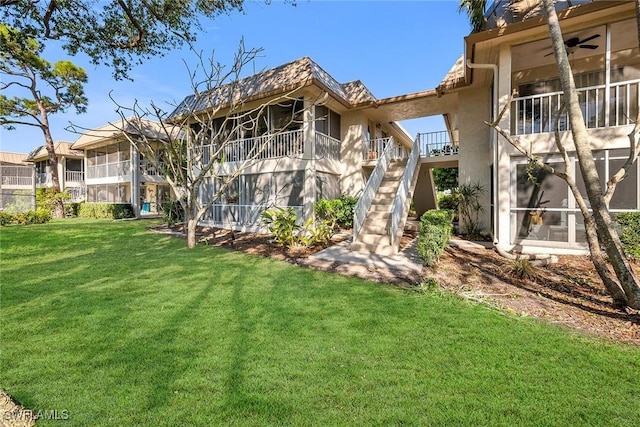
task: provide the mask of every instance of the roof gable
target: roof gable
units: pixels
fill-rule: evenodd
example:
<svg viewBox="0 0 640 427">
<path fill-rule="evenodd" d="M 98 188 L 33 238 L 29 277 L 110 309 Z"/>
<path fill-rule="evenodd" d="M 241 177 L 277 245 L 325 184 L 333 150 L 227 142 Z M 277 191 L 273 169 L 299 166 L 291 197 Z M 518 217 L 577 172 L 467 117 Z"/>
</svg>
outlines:
<svg viewBox="0 0 640 427">
<path fill-rule="evenodd" d="M 304 57 L 294 61 L 215 88 L 198 96 L 190 95 L 185 98 L 167 118 L 171 119 L 182 114 L 188 114 L 213 108 L 221 108 L 240 101 L 254 100 L 301 88 L 315 84 L 330 92 L 337 98 L 349 106 L 369 101 L 375 101 L 375 98 L 367 88 L 359 81 L 342 84 L 338 82 L 309 57 Z"/>
</svg>

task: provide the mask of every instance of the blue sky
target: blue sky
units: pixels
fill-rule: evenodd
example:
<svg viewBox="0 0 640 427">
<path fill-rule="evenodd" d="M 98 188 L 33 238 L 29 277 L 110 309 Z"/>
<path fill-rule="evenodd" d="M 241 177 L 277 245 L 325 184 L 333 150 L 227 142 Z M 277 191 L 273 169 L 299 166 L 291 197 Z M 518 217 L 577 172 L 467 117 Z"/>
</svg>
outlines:
<svg viewBox="0 0 640 427">
<path fill-rule="evenodd" d="M 230 63 L 240 39 L 244 38 L 245 48 L 264 48 L 262 55 L 246 70 L 246 74 L 274 67 L 308 55 L 340 83 L 360 79 L 378 99 L 435 88 L 463 50 L 463 37 L 470 32 L 467 16 L 457 13 L 457 1 L 353 1 L 299 0 L 296 7 L 275 0 L 270 4 L 249 0 L 245 6 L 245 14 L 234 13 L 203 22 L 204 31 L 199 36 L 195 47 L 208 55 L 215 49 L 214 59 L 224 64 Z M 88 112 L 79 116 L 72 112 L 50 116 L 52 135 L 55 140 L 73 141 L 79 136 L 64 129 L 71 122 L 85 128 L 98 127 L 118 118 L 108 92 L 123 105 L 132 105 L 136 99 L 143 104 L 153 101 L 170 109 L 166 102 L 177 102 L 190 93 L 189 79 L 185 62 L 193 66 L 198 58 L 186 48 L 148 61 L 132 70 L 133 82 L 112 80 L 110 68 L 92 66 L 84 56 L 69 57 L 55 45 L 47 45 L 45 56 L 50 61 L 69 59 L 88 70 L 89 81 L 84 88 L 89 100 Z M 12 131 L 1 129 L 0 150 L 26 153 L 44 142 L 40 129 L 22 126 Z M 442 120 L 438 117 L 402 122 L 412 136 L 420 131 L 443 130 Z"/>
</svg>

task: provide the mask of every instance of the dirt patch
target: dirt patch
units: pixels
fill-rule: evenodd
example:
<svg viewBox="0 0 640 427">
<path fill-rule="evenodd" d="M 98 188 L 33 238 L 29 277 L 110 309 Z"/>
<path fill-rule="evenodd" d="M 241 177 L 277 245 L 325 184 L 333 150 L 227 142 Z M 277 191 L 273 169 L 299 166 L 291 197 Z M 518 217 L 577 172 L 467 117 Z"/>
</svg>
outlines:
<svg viewBox="0 0 640 427">
<path fill-rule="evenodd" d="M 514 277 L 509 271 L 512 263 L 492 250 L 479 247 L 466 248 L 448 247 L 435 269 L 423 268 L 422 280 L 433 279 L 441 286 L 465 298 L 492 305 L 509 312 L 524 316 L 533 316 L 599 336 L 640 346 L 640 311 L 628 309 L 622 310 L 614 307 L 588 256 L 560 256 L 558 263 L 534 268 L 534 279 Z M 297 264 L 310 265 L 305 259 L 326 247 L 320 246 L 288 250 L 273 242 L 272 236 L 263 234 L 232 231 L 209 227 L 199 229 L 197 235 L 200 242 L 256 255 L 274 258 Z M 410 281 L 399 272 L 353 264 L 345 265 L 330 263 L 314 263 L 313 267 L 341 274 L 358 276 L 369 280 L 414 286 L 415 281 Z M 184 236 L 182 227 L 155 226 L 152 231 Z M 334 237 L 331 244 L 348 239 L 350 234 L 348 229 Z M 403 236 L 401 247 L 408 245 L 415 237 L 415 233 L 408 233 Z M 636 275 L 640 272 L 639 265 L 634 265 Z"/>
<path fill-rule="evenodd" d="M 558 263 L 537 267 L 533 271 L 534 278 L 518 278 L 511 274 L 512 262 L 500 256 L 493 249 L 477 248 L 456 248 L 448 247 L 436 268 L 426 270 L 427 276 L 432 277 L 443 287 L 461 296 L 493 305 L 507 311 L 525 316 L 533 316 L 599 336 L 640 346 L 640 311 L 627 308 L 623 310 L 614 307 L 588 256 L 560 256 Z M 639 270 L 636 264 L 634 273 L 638 274 Z"/>
<path fill-rule="evenodd" d="M 14 401 L 8 394 L 1 390 L 0 391 L 0 427 L 30 427 L 35 425 L 37 414 L 32 411 L 26 409 Z"/>
</svg>

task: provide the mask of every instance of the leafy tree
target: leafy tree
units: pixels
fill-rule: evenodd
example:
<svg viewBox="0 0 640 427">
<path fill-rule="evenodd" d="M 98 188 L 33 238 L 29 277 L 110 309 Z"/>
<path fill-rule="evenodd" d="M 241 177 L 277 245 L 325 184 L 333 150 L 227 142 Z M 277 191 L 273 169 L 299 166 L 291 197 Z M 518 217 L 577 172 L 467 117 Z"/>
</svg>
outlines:
<svg viewBox="0 0 640 427">
<path fill-rule="evenodd" d="M 196 32 L 201 28 L 201 17 L 211 18 L 235 10 L 243 10 L 244 0 L 178 0 L 168 1 L 146 0 L 112 0 L 101 2 L 93 0 L 0 0 L 0 21 L 24 33 L 43 40 L 59 40 L 66 51 L 73 56 L 80 52 L 89 56 L 93 64 L 111 66 L 116 79 L 127 78 L 131 67 L 141 63 L 146 59 L 164 55 L 167 51 L 180 46 L 186 41 L 194 41 Z"/>
<path fill-rule="evenodd" d="M 614 193 L 617 183 L 623 179 L 640 154 L 640 145 L 637 138 L 640 133 L 640 107 L 634 128 L 629 135 L 630 144 L 629 157 L 625 163 L 609 181 L 604 192 L 601 185 L 579 101 L 572 72 L 553 0 L 541 0 L 527 3 L 528 8 L 542 7 L 547 20 L 548 27 L 565 101 L 556 115 L 556 122 L 564 111 L 568 112 L 573 142 L 580 167 L 580 172 L 586 187 L 586 197 L 581 193 L 576 184 L 575 177 L 566 171 L 572 170 L 568 167 L 570 161 L 566 147 L 561 140 L 557 122 L 555 128 L 555 138 L 556 146 L 567 166 L 564 171 L 557 170 L 546 164 L 527 147 L 523 146 L 506 131 L 498 125 L 511 102 L 507 103 L 505 107 L 490 125 L 508 142 L 529 159 L 531 164 L 564 180 L 569 187 L 583 216 L 591 258 L 597 271 L 615 304 L 640 309 L 640 286 L 625 255 L 609 210 L 609 202 Z M 472 18 L 484 12 L 485 2 L 463 0 L 460 5 L 461 9 L 467 8 L 468 15 Z M 640 35 L 640 0 L 635 0 L 638 29 Z M 615 272 L 615 278 L 610 272 L 603 254 L 605 253 Z M 520 0 L 512 0 L 512 6 Z M 477 8 L 472 12 L 468 7 Z"/>
<path fill-rule="evenodd" d="M 56 193 L 61 193 L 58 175 L 58 163 L 54 148 L 54 142 L 50 131 L 49 116 L 58 112 L 63 112 L 70 108 L 74 108 L 78 114 L 86 112 L 87 99 L 84 94 L 83 84 L 88 80 L 85 71 L 68 60 L 58 61 L 53 64 L 41 57 L 43 45 L 30 36 L 4 24 L 0 24 L 0 72 L 10 78 L 0 83 L 0 91 L 9 90 L 20 95 L 0 94 L 0 125 L 12 130 L 17 125 L 39 127 L 43 132 L 51 170 L 53 187 Z M 55 209 L 55 217 L 64 217 L 63 201 L 58 197 Z"/>
<path fill-rule="evenodd" d="M 458 168 L 434 168 L 433 171 L 433 176 L 435 185 L 438 191 L 452 190 L 458 186 Z"/>
<path fill-rule="evenodd" d="M 278 134 L 284 131 L 303 114 L 305 110 L 297 110 L 276 129 L 253 139 L 251 144 L 243 143 L 241 149 L 236 135 L 239 129 L 254 135 L 260 134 L 267 120 L 267 108 L 271 105 L 279 105 L 299 101 L 289 93 L 278 96 L 255 108 L 248 108 L 241 99 L 235 99 L 234 94 L 240 90 L 240 76 L 243 68 L 254 60 L 261 50 L 257 49 L 246 50 L 241 43 L 232 65 L 228 67 L 216 62 L 210 57 L 207 61 L 199 54 L 198 69 L 189 71 L 193 93 L 170 113 L 154 102 L 147 108 L 136 103 L 132 106 L 118 105 L 117 110 L 121 117 L 123 134 L 159 170 L 163 170 L 167 179 L 184 210 L 184 219 L 187 229 L 187 245 L 190 249 L 196 246 L 196 228 L 201 218 L 210 207 L 221 198 L 245 170 L 261 160 L 266 149 L 276 143 Z M 230 168 L 227 155 L 241 151 L 243 156 Z M 150 132 L 145 129 L 151 119 L 159 124 L 159 128 Z M 220 118 L 221 109 L 225 108 L 225 117 Z"/>
</svg>

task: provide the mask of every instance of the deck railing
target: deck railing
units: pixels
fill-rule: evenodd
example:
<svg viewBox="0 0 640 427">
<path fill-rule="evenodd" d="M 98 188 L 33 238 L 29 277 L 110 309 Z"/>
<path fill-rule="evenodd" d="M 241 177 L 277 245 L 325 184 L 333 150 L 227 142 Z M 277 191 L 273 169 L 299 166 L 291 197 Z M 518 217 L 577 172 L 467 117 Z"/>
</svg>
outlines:
<svg viewBox="0 0 640 427">
<path fill-rule="evenodd" d="M 638 109 L 638 100 L 640 96 L 640 79 L 629 81 L 581 88 L 577 89 L 579 101 L 585 122 L 588 129 L 627 125 L 634 122 Z M 555 130 L 556 117 L 564 98 L 563 91 L 553 92 L 515 98 L 512 104 L 512 129 L 516 135 L 524 135 L 551 132 Z M 562 131 L 571 130 L 567 111 L 558 119 L 558 130 Z"/>
<path fill-rule="evenodd" d="M 84 180 L 84 172 L 80 171 L 71 171 L 67 170 L 65 173 L 65 181 L 68 182 L 83 182 Z"/>
<path fill-rule="evenodd" d="M 391 209 L 391 219 L 389 233 L 390 245 L 394 246 L 398 231 L 403 223 L 403 219 L 406 219 L 406 210 L 408 206 L 412 190 L 412 185 L 415 181 L 415 175 L 418 169 L 420 154 L 420 147 L 419 138 L 416 138 L 403 173 L 399 187 Z"/>
<path fill-rule="evenodd" d="M 249 159 L 260 160 L 290 156 L 298 156 L 302 154 L 304 149 L 303 136 L 303 130 L 299 129 L 275 134 L 268 134 L 255 137 L 235 140 L 225 143 L 222 149 L 221 161 L 232 162 L 244 161 Z M 217 149 L 215 144 L 205 147 L 205 152 L 203 158 L 203 162 L 208 162 L 209 158 Z"/>
<path fill-rule="evenodd" d="M 217 204 L 214 204 L 207 210 L 201 219 L 201 221 L 223 226 L 247 227 L 258 228 L 262 227 L 261 218 L 262 213 L 267 210 L 270 206 L 262 205 Z M 285 208 L 289 207 L 293 207 L 297 217 L 300 221 L 303 217 L 304 211 L 304 206 L 285 206 Z"/>
<path fill-rule="evenodd" d="M 164 162 L 159 162 L 157 167 L 151 162 L 147 160 L 143 160 L 140 164 L 140 169 L 143 175 L 152 176 L 159 176 L 163 175 L 162 171 L 164 167 Z"/>
<path fill-rule="evenodd" d="M 395 143 L 393 137 L 389 137 L 385 138 L 379 138 L 365 141 L 363 148 L 363 160 L 377 160 L 384 153 L 388 146 L 391 146 L 391 159 L 396 159 L 407 158 L 408 154 L 406 148 Z"/>
<path fill-rule="evenodd" d="M 382 182 L 387 169 L 396 149 L 395 144 L 392 137 L 391 137 L 383 152 L 366 184 L 360 197 L 354 208 L 353 231 L 353 241 L 355 242 L 376 194 Z"/>
<path fill-rule="evenodd" d="M 87 168 L 87 179 L 93 179 L 111 177 L 124 176 L 130 174 L 130 161 L 128 160 L 113 163 L 98 165 L 92 165 Z"/>
<path fill-rule="evenodd" d="M 449 131 L 434 131 L 436 132 L 418 133 L 417 139 L 420 149 L 421 157 L 434 157 L 459 154 L 459 145 L 458 141 L 452 141 Z"/>
<path fill-rule="evenodd" d="M 33 186 L 33 180 L 34 168 L 31 166 L 0 166 L 0 175 L 2 178 L 1 182 L 3 186 Z"/>
<path fill-rule="evenodd" d="M 315 142 L 316 146 L 315 149 L 316 157 L 320 159 L 326 158 L 331 160 L 340 161 L 341 141 L 330 136 L 326 135 L 322 133 L 316 132 L 315 135 Z"/>
</svg>

